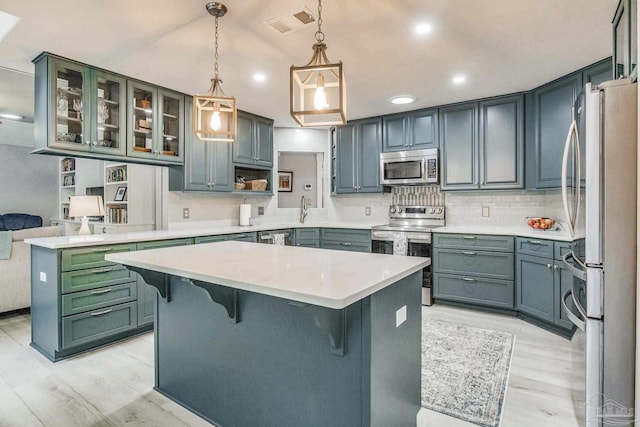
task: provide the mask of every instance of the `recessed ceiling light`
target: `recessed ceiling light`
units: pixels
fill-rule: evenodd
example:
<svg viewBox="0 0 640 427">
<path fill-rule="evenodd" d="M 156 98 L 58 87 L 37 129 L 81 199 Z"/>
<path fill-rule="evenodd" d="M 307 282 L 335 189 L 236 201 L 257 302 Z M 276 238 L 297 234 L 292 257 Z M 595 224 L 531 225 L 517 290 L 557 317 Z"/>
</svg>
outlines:
<svg viewBox="0 0 640 427">
<path fill-rule="evenodd" d="M 420 24 L 415 27 L 415 32 L 419 35 L 423 35 L 428 33 L 431 32 L 432 28 L 433 27 L 429 24 L 425 23 L 421 24 Z"/>
<path fill-rule="evenodd" d="M 6 113 L 2 113 L 1 112 L 0 117 L 7 119 L 14 120 L 18 120 L 23 119 L 23 116 L 12 114 Z"/>
<path fill-rule="evenodd" d="M 453 83 L 456 84 L 461 84 L 465 82 L 466 81 L 466 77 L 463 75 L 455 75 L 452 79 Z"/>
<path fill-rule="evenodd" d="M 396 96 L 389 99 L 389 103 L 401 105 L 399 104 L 406 104 L 414 102 L 417 99 L 413 96 L 409 95 L 399 95 L 401 96 Z"/>
<path fill-rule="evenodd" d="M 20 18 L 4 12 L 0 11 L 0 41 L 11 31 L 20 20 Z"/>
<path fill-rule="evenodd" d="M 258 82 L 262 82 L 266 80 L 266 76 L 264 74 L 260 73 L 256 73 L 253 75 L 253 79 Z"/>
</svg>

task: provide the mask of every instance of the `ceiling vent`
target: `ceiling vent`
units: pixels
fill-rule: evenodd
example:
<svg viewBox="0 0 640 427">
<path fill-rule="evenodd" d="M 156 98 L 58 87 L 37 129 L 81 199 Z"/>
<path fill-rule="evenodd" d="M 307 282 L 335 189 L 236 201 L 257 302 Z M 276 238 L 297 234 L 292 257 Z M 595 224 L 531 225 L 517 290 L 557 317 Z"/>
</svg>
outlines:
<svg viewBox="0 0 640 427">
<path fill-rule="evenodd" d="M 280 16 L 265 21 L 266 24 L 281 34 L 287 34 L 297 30 L 315 21 L 315 18 L 307 7 L 303 6 L 296 9 L 294 9 Z"/>
</svg>

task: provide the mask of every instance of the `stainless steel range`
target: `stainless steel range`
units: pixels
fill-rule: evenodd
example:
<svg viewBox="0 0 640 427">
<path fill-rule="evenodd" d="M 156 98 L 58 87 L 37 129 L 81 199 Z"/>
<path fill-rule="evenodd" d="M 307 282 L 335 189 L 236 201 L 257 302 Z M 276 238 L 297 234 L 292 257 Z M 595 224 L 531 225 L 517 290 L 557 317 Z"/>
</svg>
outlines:
<svg viewBox="0 0 640 427">
<path fill-rule="evenodd" d="M 389 209 L 389 224 L 372 227 L 372 252 L 377 253 L 413 256 L 419 256 L 431 258 L 431 232 L 433 228 L 445 226 L 445 206 L 403 205 L 391 205 Z M 423 281 L 422 304 L 427 305 L 432 305 L 431 272 L 430 266 L 423 270 Z"/>
</svg>

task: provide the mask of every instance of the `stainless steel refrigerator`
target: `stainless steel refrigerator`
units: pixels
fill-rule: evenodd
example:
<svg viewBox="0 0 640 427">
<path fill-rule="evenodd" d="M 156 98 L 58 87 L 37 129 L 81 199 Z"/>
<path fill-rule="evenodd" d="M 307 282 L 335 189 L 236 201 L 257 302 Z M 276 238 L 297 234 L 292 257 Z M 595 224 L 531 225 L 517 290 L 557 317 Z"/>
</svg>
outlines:
<svg viewBox="0 0 640 427">
<path fill-rule="evenodd" d="M 607 426 L 632 426 L 634 417 L 635 343 L 637 208 L 637 86 L 627 78 L 594 86 L 587 84 L 575 103 L 574 120 L 568 136 L 563 163 L 562 193 L 568 223 L 572 233 L 580 210 L 580 196 L 584 188 L 584 227 L 585 239 L 584 254 L 572 252 L 565 255 L 565 263 L 576 277 L 575 286 L 563 296 L 563 308 L 574 324 L 585 331 L 586 383 L 586 427 Z M 586 279 L 586 297 L 581 299 L 579 292 Z"/>
</svg>

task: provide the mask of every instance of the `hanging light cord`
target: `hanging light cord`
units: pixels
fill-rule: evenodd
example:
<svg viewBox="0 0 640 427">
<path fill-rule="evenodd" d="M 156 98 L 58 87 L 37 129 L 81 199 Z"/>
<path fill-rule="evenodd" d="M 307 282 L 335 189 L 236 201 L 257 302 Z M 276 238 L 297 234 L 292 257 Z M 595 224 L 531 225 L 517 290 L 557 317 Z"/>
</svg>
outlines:
<svg viewBox="0 0 640 427">
<path fill-rule="evenodd" d="M 318 3 L 318 29 L 315 34 L 315 37 L 318 43 L 322 43 L 324 40 L 324 34 L 322 31 L 321 26 L 323 21 L 321 11 L 322 13 L 322 5 L 321 0 L 319 0 Z"/>
<path fill-rule="evenodd" d="M 214 68 L 215 72 L 215 79 L 219 79 L 219 74 L 218 61 L 219 57 L 218 50 L 218 16 L 215 16 L 215 41 L 214 45 L 215 51 L 215 64 Z"/>
</svg>

